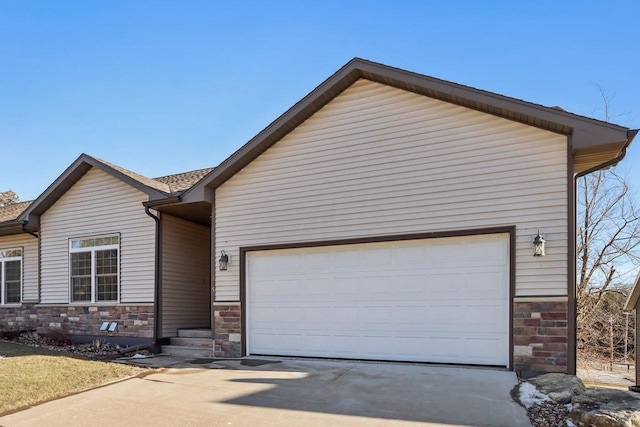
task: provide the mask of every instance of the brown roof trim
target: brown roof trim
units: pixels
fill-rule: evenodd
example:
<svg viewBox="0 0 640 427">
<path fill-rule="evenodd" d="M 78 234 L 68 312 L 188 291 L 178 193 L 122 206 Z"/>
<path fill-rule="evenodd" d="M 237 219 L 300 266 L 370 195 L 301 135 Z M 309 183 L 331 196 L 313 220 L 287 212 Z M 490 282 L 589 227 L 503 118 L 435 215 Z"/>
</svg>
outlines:
<svg viewBox="0 0 640 427">
<path fill-rule="evenodd" d="M 224 161 L 197 184 L 183 194 L 183 201 L 196 201 L 202 198 L 204 188 L 216 188 L 294 129 L 359 79 L 365 79 L 434 98 L 565 135 L 572 135 L 575 151 L 606 145 L 621 147 L 629 142 L 628 128 L 544 106 L 396 68 L 358 58 L 354 58 L 278 118 Z"/>
<path fill-rule="evenodd" d="M 595 171 L 607 169 L 615 166 L 621 161 L 625 158 L 628 148 L 638 132 L 638 130 L 627 130 L 627 138 L 628 138 L 626 142 L 619 151 L 619 153 L 614 157 L 600 164 L 595 165 L 585 170 L 580 171 L 576 174 L 576 178 L 595 172 Z"/>
<path fill-rule="evenodd" d="M 14 220 L 12 221 L 7 221 L 0 223 L 0 236 L 14 235 L 26 233 L 23 228 L 25 222 L 20 220 Z"/>
<path fill-rule="evenodd" d="M 112 165 L 83 153 L 17 218 L 21 220 L 28 220 L 31 225 L 35 226 L 39 226 L 37 218 L 48 209 L 83 176 L 93 167 L 101 170 L 145 193 L 151 198 L 166 198 L 168 194 L 155 188 L 151 188 L 133 177 L 138 175 L 132 173 L 127 174 L 125 169 L 116 168 Z"/>
<path fill-rule="evenodd" d="M 146 202 L 142 202 L 143 206 L 156 209 L 155 208 L 168 205 L 175 204 L 181 201 L 180 196 L 177 196 L 173 197 L 156 200 L 151 200 Z"/>
<path fill-rule="evenodd" d="M 631 311 L 638 308 L 638 303 L 640 299 L 640 272 L 636 279 L 635 283 L 630 292 L 627 300 L 625 306 L 625 311 Z"/>
</svg>

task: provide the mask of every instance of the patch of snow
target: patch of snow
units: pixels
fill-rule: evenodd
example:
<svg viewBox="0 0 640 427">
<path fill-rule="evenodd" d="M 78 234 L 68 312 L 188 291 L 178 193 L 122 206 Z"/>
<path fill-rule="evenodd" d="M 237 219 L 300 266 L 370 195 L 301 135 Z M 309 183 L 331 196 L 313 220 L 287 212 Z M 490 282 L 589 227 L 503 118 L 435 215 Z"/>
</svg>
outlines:
<svg viewBox="0 0 640 427">
<path fill-rule="evenodd" d="M 140 353 L 136 353 L 136 354 L 130 357 L 130 359 L 138 359 L 149 358 L 153 357 L 153 356 L 138 354 Z"/>
<path fill-rule="evenodd" d="M 538 391 L 536 387 L 530 383 L 525 382 L 521 384 L 519 392 L 519 399 L 522 404 L 528 409 L 532 406 L 551 399 L 548 396 Z"/>
<path fill-rule="evenodd" d="M 569 420 L 565 420 L 567 427 L 577 427 L 574 423 Z"/>
</svg>

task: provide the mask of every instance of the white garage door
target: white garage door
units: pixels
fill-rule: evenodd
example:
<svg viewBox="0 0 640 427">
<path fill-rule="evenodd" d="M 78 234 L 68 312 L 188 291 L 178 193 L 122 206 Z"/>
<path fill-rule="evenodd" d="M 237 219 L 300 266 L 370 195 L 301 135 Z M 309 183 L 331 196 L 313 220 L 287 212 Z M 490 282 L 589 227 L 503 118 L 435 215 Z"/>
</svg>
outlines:
<svg viewBox="0 0 640 427">
<path fill-rule="evenodd" d="M 403 241 L 248 252 L 247 257 L 247 354 L 281 355 L 475 364 L 508 366 L 509 302 L 509 259 L 508 234 Z"/>
</svg>

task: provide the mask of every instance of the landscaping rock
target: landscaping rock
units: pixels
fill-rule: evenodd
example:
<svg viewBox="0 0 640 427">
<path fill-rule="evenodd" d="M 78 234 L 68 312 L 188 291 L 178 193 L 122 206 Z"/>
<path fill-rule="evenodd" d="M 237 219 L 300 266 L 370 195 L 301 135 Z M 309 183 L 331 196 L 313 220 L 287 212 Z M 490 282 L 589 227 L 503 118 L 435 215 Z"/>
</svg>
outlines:
<svg viewBox="0 0 640 427">
<path fill-rule="evenodd" d="M 528 380 L 528 382 L 532 384 L 542 393 L 546 395 L 551 399 L 557 402 L 565 404 L 571 402 L 573 397 L 585 392 L 586 388 L 580 379 L 577 376 L 558 373 L 549 373 Z"/>
<path fill-rule="evenodd" d="M 635 393 L 623 390 L 607 389 L 590 389 L 572 399 L 572 408 L 567 417 L 579 427 L 585 426 L 594 427 L 640 427 L 640 396 Z"/>
<path fill-rule="evenodd" d="M 532 406 L 527 409 L 527 414 L 531 422 L 533 427 L 567 427 L 565 419 L 568 412 L 567 406 L 551 400 L 547 400 Z"/>
<path fill-rule="evenodd" d="M 64 344 L 33 332 L 24 332 L 14 339 L 6 341 L 37 347 L 42 347 L 51 350 L 64 351 L 92 358 L 108 359 L 120 356 L 119 351 L 121 347 L 116 344 L 110 343 L 106 343 L 100 340 L 97 340 L 91 343 L 77 344 Z"/>
</svg>

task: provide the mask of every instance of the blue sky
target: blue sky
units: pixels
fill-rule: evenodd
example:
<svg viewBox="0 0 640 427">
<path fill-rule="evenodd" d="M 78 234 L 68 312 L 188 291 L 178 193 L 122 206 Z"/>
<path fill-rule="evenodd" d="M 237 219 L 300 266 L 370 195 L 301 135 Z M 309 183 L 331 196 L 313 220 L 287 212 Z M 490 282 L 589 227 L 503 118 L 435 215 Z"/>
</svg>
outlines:
<svg viewBox="0 0 640 427">
<path fill-rule="evenodd" d="M 529 2 L 335 1 L 300 1 L 226 1 L 37 1 L 0 3 L 0 141 L 1 147 L 0 190 L 13 189 L 24 201 L 37 197 L 82 151 L 151 177 L 215 166 L 353 57 L 363 58 L 549 106 L 558 105 L 574 113 L 603 118 L 603 104 L 597 84 L 611 97 L 612 121 L 633 128 L 640 128 L 640 30 L 637 24 L 640 2 L 550 1 Z M 640 188 L 640 172 L 631 168 L 640 161 L 640 137 L 624 162 L 633 187 Z"/>
</svg>

